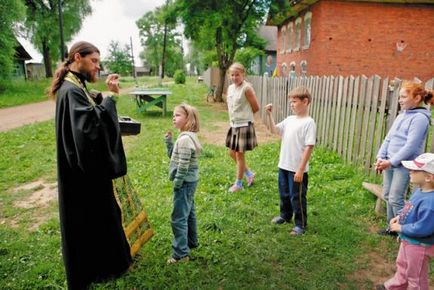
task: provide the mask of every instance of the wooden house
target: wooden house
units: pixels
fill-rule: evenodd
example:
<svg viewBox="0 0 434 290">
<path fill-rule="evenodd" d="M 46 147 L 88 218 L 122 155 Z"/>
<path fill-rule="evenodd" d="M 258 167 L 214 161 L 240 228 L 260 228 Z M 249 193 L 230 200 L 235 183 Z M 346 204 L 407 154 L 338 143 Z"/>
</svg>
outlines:
<svg viewBox="0 0 434 290">
<path fill-rule="evenodd" d="M 14 61 L 15 67 L 14 71 L 12 72 L 12 76 L 16 78 L 20 78 L 27 79 L 27 73 L 25 61 L 27 60 L 31 60 L 32 58 L 29 54 L 19 42 L 18 40 L 16 41 L 17 45 L 15 49 L 15 57 Z"/>
</svg>

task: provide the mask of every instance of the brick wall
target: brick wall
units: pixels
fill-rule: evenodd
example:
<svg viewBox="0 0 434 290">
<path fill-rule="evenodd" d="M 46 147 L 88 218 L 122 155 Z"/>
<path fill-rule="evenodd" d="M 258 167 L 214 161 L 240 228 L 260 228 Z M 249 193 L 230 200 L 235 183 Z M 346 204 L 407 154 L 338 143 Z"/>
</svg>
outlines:
<svg viewBox="0 0 434 290">
<path fill-rule="evenodd" d="M 366 3 L 361 2 L 321 0 L 309 8 L 312 13 L 312 34 L 310 48 L 289 53 L 281 54 L 281 28 L 279 26 L 277 55 L 279 68 L 284 61 L 288 66 L 293 60 L 297 64 L 296 69 L 297 74 L 300 74 L 300 61 L 307 60 L 307 75 L 357 75 L 364 74 L 368 76 L 376 74 L 382 77 L 398 77 L 404 79 L 417 77 L 424 81 L 434 77 L 434 5 L 413 5 Z M 401 43 L 405 47 L 401 52 L 397 50 L 396 43 Z M 304 25 L 302 25 L 302 42 L 303 44 L 303 31 Z"/>
</svg>

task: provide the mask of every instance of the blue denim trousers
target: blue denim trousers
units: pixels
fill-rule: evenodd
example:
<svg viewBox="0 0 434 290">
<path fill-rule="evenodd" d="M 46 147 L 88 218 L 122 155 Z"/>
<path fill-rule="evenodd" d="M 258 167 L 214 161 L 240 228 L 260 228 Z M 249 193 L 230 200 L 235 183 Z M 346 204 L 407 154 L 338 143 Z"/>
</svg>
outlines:
<svg viewBox="0 0 434 290">
<path fill-rule="evenodd" d="M 173 253 L 172 257 L 176 259 L 180 259 L 190 254 L 190 248 L 198 247 L 196 215 L 195 210 L 194 195 L 197 185 L 197 181 L 195 182 L 184 182 L 180 188 L 174 190 L 174 204 L 171 219 L 172 230 L 174 237 L 172 244 Z"/>
<path fill-rule="evenodd" d="M 390 220 L 394 217 L 399 214 L 402 209 L 404 205 L 404 200 L 407 190 L 409 183 L 409 170 L 402 166 L 398 166 L 396 167 L 392 167 L 384 171 L 383 172 L 383 196 L 386 201 L 387 205 L 387 223 L 389 224 Z"/>
<path fill-rule="evenodd" d="M 279 168 L 278 183 L 280 198 L 280 216 L 287 221 L 291 220 L 294 214 L 294 219 L 295 225 L 303 229 L 307 227 L 307 201 L 308 175 L 305 171 L 302 183 L 294 182 L 294 174 L 296 173 Z"/>
</svg>

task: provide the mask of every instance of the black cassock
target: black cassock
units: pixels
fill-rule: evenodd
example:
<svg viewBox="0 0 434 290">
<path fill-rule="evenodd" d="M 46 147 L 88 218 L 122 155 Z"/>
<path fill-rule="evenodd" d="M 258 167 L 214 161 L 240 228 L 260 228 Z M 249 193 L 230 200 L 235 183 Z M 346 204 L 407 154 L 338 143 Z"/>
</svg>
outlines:
<svg viewBox="0 0 434 290">
<path fill-rule="evenodd" d="M 56 130 L 58 169 L 59 207 L 62 238 L 63 255 L 67 279 L 69 289 L 85 289 L 90 283 L 118 276 L 127 270 L 131 262 L 130 248 L 122 227 L 121 212 L 113 193 L 112 179 L 126 174 L 127 169 L 115 104 L 111 98 L 105 98 L 96 105 L 91 103 L 83 88 L 71 82 L 65 80 L 57 94 L 56 115 Z"/>
</svg>

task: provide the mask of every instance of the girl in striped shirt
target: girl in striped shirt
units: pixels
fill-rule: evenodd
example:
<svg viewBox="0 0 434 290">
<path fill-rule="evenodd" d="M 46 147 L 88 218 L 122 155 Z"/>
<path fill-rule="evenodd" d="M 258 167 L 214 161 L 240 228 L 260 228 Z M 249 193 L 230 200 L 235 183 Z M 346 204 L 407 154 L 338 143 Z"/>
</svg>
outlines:
<svg viewBox="0 0 434 290">
<path fill-rule="evenodd" d="M 180 262 L 185 262 L 189 260 L 190 249 L 198 247 L 196 217 L 195 210 L 194 195 L 199 178 L 198 163 L 198 156 L 200 155 L 202 148 L 196 134 L 199 130 L 199 121 L 197 109 L 187 104 L 182 104 L 174 108 L 173 119 L 173 126 L 181 132 L 174 145 L 172 141 L 172 134 L 170 131 L 165 134 L 165 141 L 168 155 L 171 159 L 169 169 L 169 178 L 173 183 L 173 199 L 174 203 L 171 218 L 172 230 L 174 237 L 172 244 L 173 253 L 171 258 L 167 260 L 167 264 L 174 264 Z"/>
</svg>

